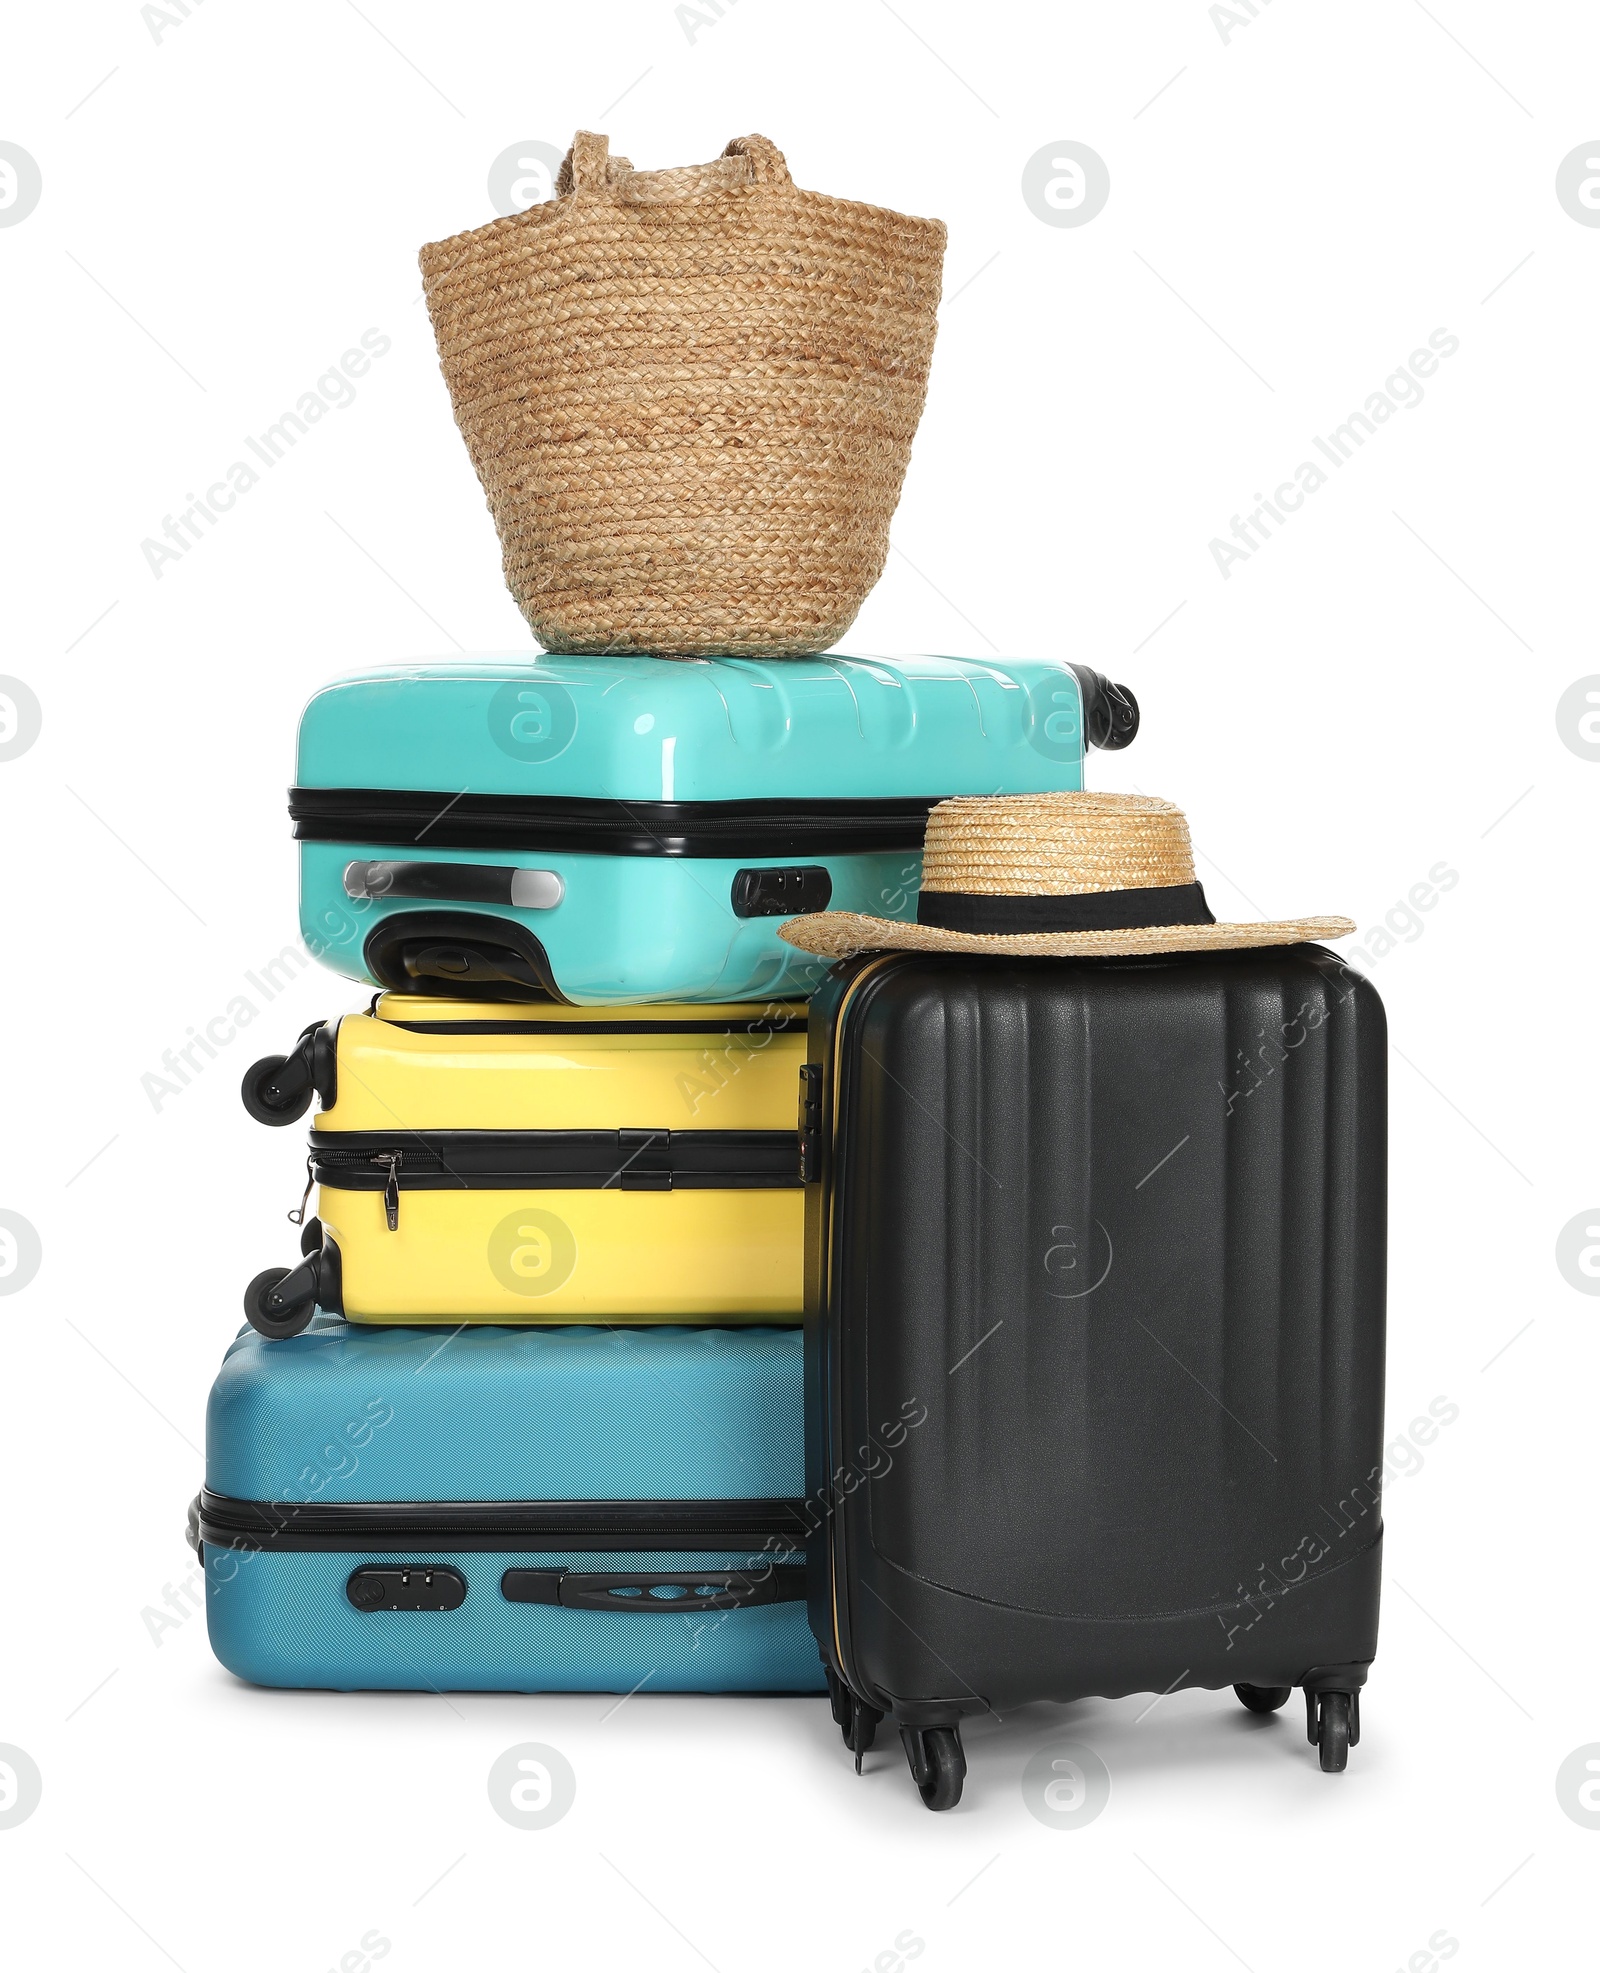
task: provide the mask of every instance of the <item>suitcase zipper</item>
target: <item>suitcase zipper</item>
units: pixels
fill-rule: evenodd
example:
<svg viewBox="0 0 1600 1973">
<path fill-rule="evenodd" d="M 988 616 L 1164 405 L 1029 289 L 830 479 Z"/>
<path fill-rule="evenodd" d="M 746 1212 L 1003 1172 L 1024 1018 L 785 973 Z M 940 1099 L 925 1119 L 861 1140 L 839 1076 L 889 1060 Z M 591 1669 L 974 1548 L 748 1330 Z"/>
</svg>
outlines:
<svg viewBox="0 0 1600 1973">
<path fill-rule="evenodd" d="M 353 1191 L 382 1190 L 387 1230 L 398 1232 L 402 1188 L 520 1190 L 615 1189 L 629 1192 L 686 1189 L 783 1189 L 800 1184 L 799 1155 L 795 1134 L 785 1130 L 673 1131 L 623 1130 L 584 1132 L 438 1132 L 402 1149 L 363 1133 L 311 1133 L 310 1169 L 318 1183 Z M 329 1136 L 348 1136 L 354 1143 L 329 1143 Z"/>
<path fill-rule="evenodd" d="M 396 1552 L 423 1545 L 458 1551 L 684 1552 L 757 1551 L 765 1546 L 781 1558 L 802 1543 L 807 1525 L 804 1502 L 791 1499 L 336 1503 L 239 1499 L 204 1490 L 191 1517 L 191 1540 L 218 1546 L 301 1552 Z"/>
<path fill-rule="evenodd" d="M 388 1231 L 398 1231 L 399 1217 L 399 1170 L 404 1154 L 398 1150 L 377 1153 L 372 1160 L 374 1164 L 387 1167 L 387 1175 L 383 1194 L 386 1219 Z"/>
<path fill-rule="evenodd" d="M 306 1162 L 306 1174 L 304 1187 L 298 1207 L 289 1211 L 286 1216 L 290 1223 L 299 1226 L 304 1226 L 306 1219 L 306 1211 L 312 1189 L 316 1181 L 313 1159 L 308 1155 Z"/>
<path fill-rule="evenodd" d="M 392 1232 L 397 1231 L 399 1223 L 400 1189 L 399 1173 L 406 1153 L 399 1149 L 389 1149 L 374 1153 L 365 1152 L 314 1151 L 307 1158 L 305 1189 L 298 1208 L 287 1214 L 292 1223 L 302 1224 L 313 1183 L 327 1182 L 325 1174 L 330 1167 L 345 1172 L 375 1165 L 383 1171 L 382 1189 L 387 1229 Z M 445 1169 L 441 1161 L 436 1161 L 439 1169 Z"/>
<path fill-rule="evenodd" d="M 557 852 L 643 857 L 796 857 L 921 850 L 928 812 L 943 795 L 865 799 L 772 798 L 682 802 L 392 789 L 293 787 L 288 795 L 295 840 L 411 849 L 426 835 L 428 851 L 469 848 L 539 855 Z"/>
</svg>

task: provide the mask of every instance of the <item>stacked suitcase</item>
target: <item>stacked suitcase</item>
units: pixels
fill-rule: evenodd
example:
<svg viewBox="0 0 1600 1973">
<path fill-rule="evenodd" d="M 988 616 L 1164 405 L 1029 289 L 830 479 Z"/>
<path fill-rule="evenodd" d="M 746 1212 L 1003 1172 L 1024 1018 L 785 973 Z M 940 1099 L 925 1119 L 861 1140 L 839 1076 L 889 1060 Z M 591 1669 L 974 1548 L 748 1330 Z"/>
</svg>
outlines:
<svg viewBox="0 0 1600 1973">
<path fill-rule="evenodd" d="M 821 1608 L 815 1535 L 827 1475 L 807 1474 L 803 1421 L 807 1007 L 828 968 L 777 938 L 788 917 L 830 906 L 912 917 L 927 811 L 942 797 L 1076 790 L 1087 745 L 1126 745 L 1138 723 L 1132 698 L 1088 669 L 1040 662 L 818 658 L 778 662 L 549 657 L 373 671 L 319 692 L 303 716 L 291 809 L 301 850 L 302 932 L 318 959 L 374 990 L 369 1005 L 317 1026 L 246 1074 L 243 1101 L 259 1122 L 291 1127 L 312 1112 L 300 1259 L 257 1276 L 210 1402 L 206 1483 L 190 1522 L 206 1570 L 211 1641 L 226 1667 L 262 1685 L 362 1688 L 833 1692 L 836 1717 L 859 1739 L 871 1687 L 852 1705 Z"/>
</svg>

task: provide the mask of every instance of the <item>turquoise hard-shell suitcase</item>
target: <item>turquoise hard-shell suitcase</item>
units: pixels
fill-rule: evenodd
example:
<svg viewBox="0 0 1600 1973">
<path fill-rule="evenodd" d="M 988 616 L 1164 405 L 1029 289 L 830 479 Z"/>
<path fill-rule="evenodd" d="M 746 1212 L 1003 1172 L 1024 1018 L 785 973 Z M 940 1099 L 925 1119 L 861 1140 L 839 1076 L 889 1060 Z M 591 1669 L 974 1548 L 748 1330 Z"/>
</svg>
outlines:
<svg viewBox="0 0 1600 1973">
<path fill-rule="evenodd" d="M 803 1603 L 802 1348 L 798 1329 L 363 1329 L 321 1314 L 300 1337 L 272 1343 L 246 1329 L 227 1352 L 208 1405 L 206 1487 L 190 1511 L 190 1533 L 202 1556 L 210 1643 L 227 1669 L 257 1685 L 362 1690 L 821 1692 L 825 1677 Z"/>
<path fill-rule="evenodd" d="M 914 914 L 926 811 L 944 796 L 1079 789 L 1086 746 L 1125 746 L 1139 722 L 1133 697 L 1088 668 L 1038 660 L 830 657 L 775 662 L 550 656 L 470 659 L 356 674 L 317 693 L 303 713 L 291 812 L 301 849 L 301 916 L 307 947 L 335 971 L 403 993 L 491 999 L 552 997 L 580 1004 L 794 998 L 813 988 L 825 965 L 777 938 L 783 918 L 828 906 L 900 917 Z"/>
</svg>

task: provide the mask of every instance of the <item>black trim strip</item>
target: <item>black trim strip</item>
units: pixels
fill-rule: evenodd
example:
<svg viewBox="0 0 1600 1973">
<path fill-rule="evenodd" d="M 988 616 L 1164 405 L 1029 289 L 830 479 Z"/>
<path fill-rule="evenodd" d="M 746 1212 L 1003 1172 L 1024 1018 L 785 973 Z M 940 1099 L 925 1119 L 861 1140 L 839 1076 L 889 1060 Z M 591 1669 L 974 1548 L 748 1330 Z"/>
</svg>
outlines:
<svg viewBox="0 0 1600 1973">
<path fill-rule="evenodd" d="M 434 850 L 470 848 L 651 857 L 805 857 L 871 851 L 921 850 L 928 812 L 942 796 L 866 800 L 793 798 L 674 802 L 441 791 L 295 787 L 289 790 L 289 809 L 298 841 Z"/>
<path fill-rule="evenodd" d="M 313 1174 L 319 1183 L 350 1191 L 465 1189 L 771 1189 L 800 1185 L 799 1136 L 795 1130 L 670 1130 L 334 1132 L 313 1130 L 309 1142 Z"/>
<path fill-rule="evenodd" d="M 802 1542 L 808 1524 L 802 1499 L 320 1503 L 242 1500 L 205 1490 L 199 1496 L 196 1533 L 204 1545 L 281 1552 L 387 1553 L 434 1549 L 444 1552 L 759 1552 L 771 1538 L 778 1559 L 792 1559 L 788 1545 Z"/>
<path fill-rule="evenodd" d="M 996 895 L 922 889 L 918 898 L 917 921 L 920 925 L 970 935 L 991 936 L 1119 930 L 1215 924 L 1199 881 L 1187 884 L 1056 895 Z"/>
</svg>

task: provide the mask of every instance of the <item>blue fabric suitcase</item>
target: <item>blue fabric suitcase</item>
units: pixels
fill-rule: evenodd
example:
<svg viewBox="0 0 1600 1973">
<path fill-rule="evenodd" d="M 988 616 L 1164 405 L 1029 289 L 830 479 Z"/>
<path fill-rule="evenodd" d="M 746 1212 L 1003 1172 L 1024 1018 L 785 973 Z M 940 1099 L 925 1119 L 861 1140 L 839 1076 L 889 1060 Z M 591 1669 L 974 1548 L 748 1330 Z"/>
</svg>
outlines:
<svg viewBox="0 0 1600 1973">
<path fill-rule="evenodd" d="M 228 1350 L 208 1405 L 206 1487 L 190 1510 L 190 1537 L 202 1558 L 211 1646 L 227 1669 L 257 1685 L 362 1690 L 821 1692 L 825 1674 L 806 1620 L 803 1563 L 802 1343 L 799 1329 L 363 1329 L 321 1314 L 300 1337 L 272 1343 L 245 1329 Z"/>
<path fill-rule="evenodd" d="M 1088 668 L 1049 661 L 823 657 L 775 662 L 550 656 L 476 659 L 355 674 L 316 693 L 303 713 L 290 809 L 301 850 L 301 923 L 308 949 L 335 971 L 404 994 L 497 1000 L 552 997 L 581 1005 L 805 997 L 825 963 L 780 941 L 777 926 L 794 913 L 831 907 L 904 917 L 914 914 L 926 813 L 943 796 L 1079 789 L 1086 746 L 1125 746 L 1139 722 L 1133 697 Z"/>
</svg>

